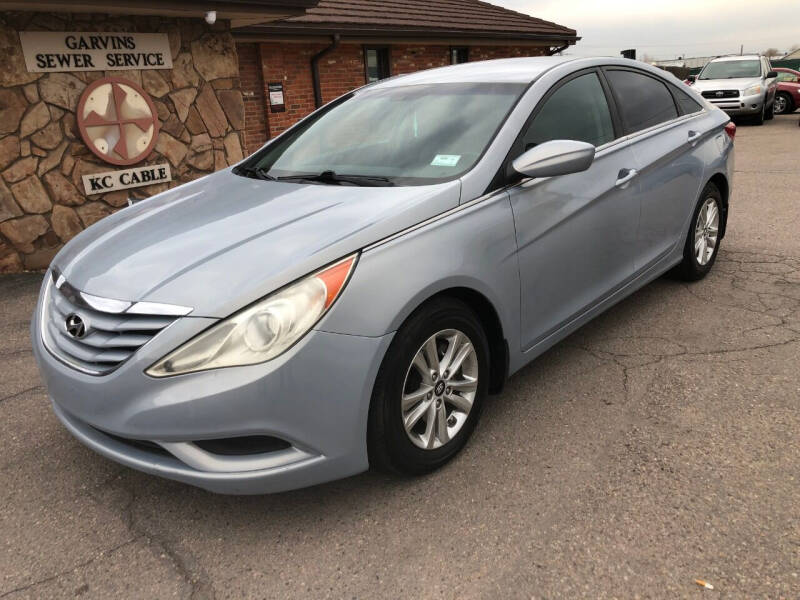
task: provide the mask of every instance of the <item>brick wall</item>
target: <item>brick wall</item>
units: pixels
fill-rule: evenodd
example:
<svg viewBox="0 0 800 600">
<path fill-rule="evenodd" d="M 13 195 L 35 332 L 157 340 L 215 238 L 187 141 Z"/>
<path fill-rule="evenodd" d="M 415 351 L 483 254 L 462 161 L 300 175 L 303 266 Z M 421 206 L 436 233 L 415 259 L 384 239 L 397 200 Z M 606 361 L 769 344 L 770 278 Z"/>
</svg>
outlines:
<svg viewBox="0 0 800 600">
<path fill-rule="evenodd" d="M 327 46 L 324 44 L 277 43 L 262 43 L 257 45 L 261 63 L 261 88 L 254 91 L 253 100 L 247 102 L 246 140 L 248 151 L 252 152 L 267 138 L 272 138 L 314 110 L 314 98 L 310 64 L 312 56 Z M 321 93 L 325 103 L 349 91 L 365 84 L 363 46 L 345 43 L 323 57 L 319 64 Z M 391 74 L 396 75 L 449 65 L 449 45 L 398 44 L 390 46 Z M 470 46 L 470 61 L 523 56 L 545 55 L 546 48 L 517 46 Z M 255 44 L 239 44 L 238 48 L 240 57 L 240 77 L 246 94 L 257 81 L 250 55 Z M 271 113 L 264 100 L 269 82 L 283 82 L 286 108 L 285 112 Z M 259 94 L 262 99 L 260 104 L 254 99 Z M 255 109 L 261 105 L 261 112 Z"/>
<path fill-rule="evenodd" d="M 252 43 L 237 43 L 236 47 L 239 61 L 239 73 L 244 102 L 245 116 L 245 128 L 243 132 L 245 150 L 247 155 L 253 153 L 267 141 L 267 122 L 265 109 L 265 88 L 263 80 L 258 44 Z"/>
</svg>

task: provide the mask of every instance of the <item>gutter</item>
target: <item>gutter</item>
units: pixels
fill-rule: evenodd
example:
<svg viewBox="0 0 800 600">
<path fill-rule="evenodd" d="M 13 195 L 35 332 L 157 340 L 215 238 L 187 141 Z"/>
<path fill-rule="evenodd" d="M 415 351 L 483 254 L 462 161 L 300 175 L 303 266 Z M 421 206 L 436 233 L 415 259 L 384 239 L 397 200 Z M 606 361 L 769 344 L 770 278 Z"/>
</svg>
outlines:
<svg viewBox="0 0 800 600">
<path fill-rule="evenodd" d="M 314 95 L 315 107 L 318 108 L 323 105 L 320 82 L 319 65 L 319 61 L 326 55 L 337 48 L 340 43 L 340 35 L 336 32 L 332 37 L 332 41 L 330 45 L 324 48 L 319 52 L 314 55 L 311 59 L 312 83 Z"/>
<path fill-rule="evenodd" d="M 548 51 L 548 55 L 552 56 L 559 53 L 568 48 L 570 44 L 566 43 L 556 48 L 552 48 Z"/>
<path fill-rule="evenodd" d="M 550 41 L 556 43 L 568 43 L 573 44 L 582 39 L 574 30 L 554 33 L 536 33 L 466 30 L 444 28 L 438 29 L 430 29 L 407 27 L 355 27 L 345 24 L 333 26 L 324 24 L 295 23 L 284 21 L 237 28 L 233 33 L 235 37 L 245 39 L 249 37 L 267 40 L 272 36 L 296 36 L 300 38 L 312 36 L 344 34 L 349 37 L 365 37 L 376 38 L 385 41 L 400 37 L 432 40 L 445 38 L 476 39 L 488 39 L 506 43 L 525 40 L 534 41 Z"/>
</svg>

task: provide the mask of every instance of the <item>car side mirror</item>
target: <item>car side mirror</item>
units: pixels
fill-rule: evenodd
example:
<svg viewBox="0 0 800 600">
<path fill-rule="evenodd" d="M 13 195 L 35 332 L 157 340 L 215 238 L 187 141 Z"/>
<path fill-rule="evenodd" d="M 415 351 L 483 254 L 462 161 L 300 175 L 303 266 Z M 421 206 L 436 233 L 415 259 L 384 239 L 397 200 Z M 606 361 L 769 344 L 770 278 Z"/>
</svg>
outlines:
<svg viewBox="0 0 800 600">
<path fill-rule="evenodd" d="M 585 142 L 570 140 L 553 140 L 538 145 L 526 151 L 512 162 L 513 170 L 527 177 L 549 177 L 585 171 L 590 167 L 594 159 L 596 147 Z"/>
<path fill-rule="evenodd" d="M 688 75 L 687 78 L 688 81 L 692 83 L 696 82 L 697 78 L 697 75 Z"/>
<path fill-rule="evenodd" d="M 774 71 L 769 71 L 766 76 L 767 79 L 776 78 L 778 77 L 778 73 L 777 72 L 773 70 Z"/>
</svg>

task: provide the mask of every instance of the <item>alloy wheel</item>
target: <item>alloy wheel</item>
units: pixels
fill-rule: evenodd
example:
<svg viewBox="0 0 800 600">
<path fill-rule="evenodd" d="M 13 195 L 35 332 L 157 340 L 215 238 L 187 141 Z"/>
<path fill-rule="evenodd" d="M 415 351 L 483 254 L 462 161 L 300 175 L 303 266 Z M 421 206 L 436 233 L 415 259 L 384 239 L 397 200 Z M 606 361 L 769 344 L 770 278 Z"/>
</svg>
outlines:
<svg viewBox="0 0 800 600">
<path fill-rule="evenodd" d="M 712 197 L 708 197 L 704 202 L 698 214 L 695 226 L 694 247 L 695 253 L 695 257 L 699 265 L 704 266 L 710 261 L 715 251 L 717 245 L 719 229 L 719 211 L 717 200 Z"/>
<path fill-rule="evenodd" d="M 472 342 L 463 332 L 453 329 L 447 329 L 434 334 L 420 347 L 406 373 L 401 400 L 401 410 L 404 428 L 407 435 L 414 445 L 423 449 L 430 450 L 442 447 L 455 437 L 464 425 L 472 409 L 478 387 L 478 358 Z"/>
<path fill-rule="evenodd" d="M 787 109 L 787 99 L 782 95 L 777 95 L 774 102 L 774 114 L 783 114 Z"/>
</svg>

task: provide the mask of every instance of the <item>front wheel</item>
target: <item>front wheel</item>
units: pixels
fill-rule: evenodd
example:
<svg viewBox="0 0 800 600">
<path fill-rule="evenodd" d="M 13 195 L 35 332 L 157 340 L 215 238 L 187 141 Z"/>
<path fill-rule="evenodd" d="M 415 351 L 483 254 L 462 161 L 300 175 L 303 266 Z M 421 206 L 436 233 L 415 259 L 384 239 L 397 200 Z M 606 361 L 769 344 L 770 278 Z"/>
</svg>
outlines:
<svg viewBox="0 0 800 600">
<path fill-rule="evenodd" d="M 416 311 L 397 332 L 380 368 L 371 399 L 367 437 L 370 465 L 381 470 L 410 474 L 422 474 L 441 467 L 460 451 L 475 427 L 481 411 L 482 402 L 488 391 L 489 371 L 489 348 L 487 338 L 475 313 L 459 300 L 441 297 L 433 300 Z"/>
<path fill-rule="evenodd" d="M 708 183 L 703 190 L 694 212 L 684 249 L 683 261 L 673 271 L 679 277 L 688 281 L 695 281 L 704 278 L 711 269 L 715 261 L 719 248 L 720 236 L 722 197 L 718 188 L 712 183 Z"/>
<path fill-rule="evenodd" d="M 774 117 L 774 103 L 770 104 L 766 111 L 765 116 L 765 120 L 772 120 Z"/>
<path fill-rule="evenodd" d="M 782 92 L 777 94 L 775 100 L 773 108 L 775 114 L 783 114 L 791 112 L 793 108 L 792 100 L 788 94 Z"/>
</svg>

